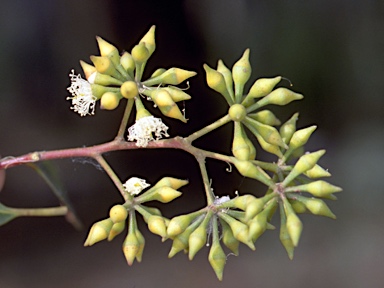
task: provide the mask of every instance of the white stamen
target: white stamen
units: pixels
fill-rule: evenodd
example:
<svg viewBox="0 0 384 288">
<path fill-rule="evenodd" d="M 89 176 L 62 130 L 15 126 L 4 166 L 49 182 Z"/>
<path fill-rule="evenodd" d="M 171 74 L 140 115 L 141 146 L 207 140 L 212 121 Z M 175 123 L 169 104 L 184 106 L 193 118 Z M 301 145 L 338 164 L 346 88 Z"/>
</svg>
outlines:
<svg viewBox="0 0 384 288">
<path fill-rule="evenodd" d="M 153 116 L 146 116 L 135 121 L 137 122 L 128 129 L 128 141 L 137 141 L 136 145 L 140 147 L 146 147 L 150 141 L 162 139 L 162 136 L 168 137 L 169 136 L 167 132 L 168 128 L 162 121 L 160 118 L 156 118 Z M 155 138 L 151 135 L 154 134 Z"/>
<path fill-rule="evenodd" d="M 150 186 L 150 184 L 146 183 L 147 182 L 143 179 L 137 178 L 138 177 L 133 177 L 129 179 L 123 185 L 126 191 L 132 195 L 136 195 L 138 194 L 144 189 Z"/>
</svg>

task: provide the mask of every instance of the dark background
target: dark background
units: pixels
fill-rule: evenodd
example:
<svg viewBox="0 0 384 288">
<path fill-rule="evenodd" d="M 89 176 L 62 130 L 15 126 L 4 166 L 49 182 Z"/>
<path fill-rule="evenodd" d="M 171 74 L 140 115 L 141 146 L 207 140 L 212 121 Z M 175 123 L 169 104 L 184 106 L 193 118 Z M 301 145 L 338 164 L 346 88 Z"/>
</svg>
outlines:
<svg viewBox="0 0 384 288">
<path fill-rule="evenodd" d="M 99 35 L 128 52 L 153 24 L 157 25 L 156 36 L 157 48 L 148 65 L 147 74 L 160 66 L 168 68 L 175 66 L 197 71 L 199 75 L 190 81 L 193 100 L 186 102 L 188 125 L 166 119 L 170 134 L 185 136 L 224 115 L 227 109 L 222 98 L 206 87 L 202 65 L 207 62 L 212 68 L 221 58 L 230 68 L 247 47 L 251 48 L 252 79 L 282 75 L 294 82 L 293 89 L 305 95 L 304 100 L 274 111 L 285 121 L 296 111 L 300 112 L 299 128 L 315 124 L 319 126 L 307 147 L 311 151 L 325 147 L 327 153 L 319 163 L 332 173 L 331 183 L 345 188 L 338 201 L 329 204 L 338 217 L 338 221 L 303 215 L 304 231 L 293 261 L 289 260 L 278 239 L 278 231 L 269 231 L 258 240 L 256 253 L 243 246 L 238 257 L 228 256 L 223 282 L 218 282 L 207 260 L 208 249 L 203 249 L 191 263 L 184 254 L 167 259 L 171 242 L 161 243 L 159 237 L 147 233 L 145 225 L 140 224 L 147 240 L 142 263 L 127 267 L 121 249 L 122 235 L 110 243 L 105 242 L 86 248 L 82 246 L 88 230 L 76 231 L 62 218 L 23 218 L 15 220 L 0 228 L 0 287 L 288 287 L 380 287 L 384 282 L 382 203 L 384 199 L 382 184 L 383 172 L 384 76 L 384 5 L 382 1 L 245 1 L 216 0 L 156 1 L 45 1 L 13 0 L 0 3 L 0 129 L 1 137 L 0 152 L 2 156 L 17 156 L 31 151 L 48 150 L 96 144 L 113 139 L 123 112 L 121 108 L 113 112 L 96 110 L 96 116 L 83 118 L 69 110 L 70 102 L 66 100 L 70 69 L 81 71 L 78 61 L 98 54 L 95 36 Z M 204 202 L 198 168 L 192 157 L 179 151 L 127 151 L 107 155 L 122 180 L 135 175 L 154 183 L 165 174 L 190 179 L 192 183 L 183 189 L 183 197 L 163 207 L 168 217 L 202 207 Z M 106 216 L 110 207 L 122 200 L 108 177 L 93 164 L 85 161 L 62 160 L 57 162 L 67 191 L 85 227 Z M 7 181 L 0 195 L 0 202 L 13 207 L 40 207 L 57 205 L 57 201 L 43 182 L 29 168 L 20 167 L 7 170 Z M 263 190 L 233 173 L 226 173 L 227 164 L 207 161 L 216 195 L 234 195 L 234 191 L 259 193 Z M 230 142 L 226 135 L 232 131 L 228 126 L 196 142 L 197 146 L 221 152 L 229 151 Z"/>
</svg>

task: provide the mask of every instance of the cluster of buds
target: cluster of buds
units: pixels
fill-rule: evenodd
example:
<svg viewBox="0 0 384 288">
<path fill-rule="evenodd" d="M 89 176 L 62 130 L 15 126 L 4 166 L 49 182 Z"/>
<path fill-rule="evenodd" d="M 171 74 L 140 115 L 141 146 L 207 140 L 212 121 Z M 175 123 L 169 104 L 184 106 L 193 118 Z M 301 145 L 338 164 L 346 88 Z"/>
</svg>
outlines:
<svg viewBox="0 0 384 288">
<path fill-rule="evenodd" d="M 142 215 L 145 221 L 148 225 L 149 230 L 153 233 L 161 236 L 166 239 L 166 231 L 169 220 L 161 215 L 161 211 L 155 208 L 144 206 L 143 203 L 150 201 L 158 201 L 163 203 L 167 203 L 182 195 L 176 190 L 189 183 L 188 181 L 169 177 L 164 177 L 151 188 L 135 198 L 140 192 L 149 186 L 144 180 L 136 177 L 131 177 L 124 185 L 125 189 L 132 199 L 123 204 L 117 204 L 112 207 L 109 212 L 109 218 L 94 223 L 83 246 L 91 246 L 94 244 L 106 239 L 110 241 L 125 230 L 126 222 L 128 226 L 128 233 L 123 243 L 122 249 L 128 264 L 132 265 L 135 259 L 141 263 L 145 243 L 145 239 L 137 227 L 136 212 Z"/>
<path fill-rule="evenodd" d="M 89 56 L 93 65 L 80 61 L 86 80 L 75 74 L 73 70 L 70 75 L 71 79 L 71 85 L 68 89 L 72 96 L 66 99 L 72 100 L 73 110 L 83 116 L 94 114 L 96 101 L 100 100 L 100 108 L 108 110 L 116 110 L 122 98 L 135 101 L 137 110 L 136 117 L 136 123 L 130 131 L 128 137 L 128 141 L 137 141 L 138 146 L 146 146 L 149 141 L 158 139 L 164 136 L 168 136 L 167 131 L 168 127 L 163 124 L 160 118 L 153 117 L 150 112 L 146 110 L 139 95 L 155 104 L 163 115 L 186 122 L 184 115 L 176 103 L 182 101 L 190 99 L 189 95 L 176 86 L 197 73 L 178 68 L 165 69 L 160 67 L 146 80 L 142 80 L 143 72 L 148 60 L 155 50 L 155 26 L 152 26 L 139 42 L 132 48 L 131 53 L 125 52 L 120 55 L 116 47 L 100 37 L 97 38 L 100 56 Z M 156 134 L 154 139 L 152 133 Z"/>
</svg>

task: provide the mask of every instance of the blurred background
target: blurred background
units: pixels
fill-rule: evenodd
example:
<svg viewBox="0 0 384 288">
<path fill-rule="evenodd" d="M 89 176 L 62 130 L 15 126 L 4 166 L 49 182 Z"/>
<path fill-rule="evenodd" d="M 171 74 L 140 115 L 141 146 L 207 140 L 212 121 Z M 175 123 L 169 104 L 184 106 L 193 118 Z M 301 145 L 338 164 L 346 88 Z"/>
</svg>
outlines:
<svg viewBox="0 0 384 288">
<path fill-rule="evenodd" d="M 166 119 L 170 134 L 185 136 L 224 115 L 228 109 L 220 95 L 206 88 L 202 66 L 205 62 L 213 68 L 220 58 L 230 67 L 238 60 L 246 48 L 250 48 L 253 71 L 250 83 L 260 77 L 285 76 L 295 84 L 292 89 L 305 95 L 304 100 L 272 110 L 285 122 L 295 111 L 300 111 L 299 128 L 317 124 L 318 128 L 307 147 L 310 152 L 324 147 L 328 152 L 319 163 L 333 174 L 330 183 L 343 187 L 344 191 L 338 195 L 339 201 L 328 203 L 338 217 L 337 221 L 303 214 L 304 230 L 294 260 L 290 261 L 278 239 L 278 231 L 268 231 L 256 242 L 257 250 L 253 252 L 243 245 L 238 257 L 228 256 L 223 283 L 217 280 L 207 260 L 208 249 L 201 250 L 192 263 L 185 255 L 179 254 L 172 259 L 166 258 L 172 242 L 161 243 L 160 238 L 148 233 L 144 224 L 139 224 L 147 240 L 142 263 L 128 267 L 121 250 L 124 234 L 110 243 L 104 242 L 84 249 L 83 244 L 92 223 L 106 217 L 110 207 L 122 200 L 109 178 L 92 162 L 82 159 L 70 159 L 55 161 L 66 189 L 85 228 L 78 232 L 61 217 L 47 218 L 19 218 L 0 228 L 0 287 L 224 287 L 380 287 L 384 284 L 383 211 L 384 192 L 381 183 L 384 159 L 384 80 L 384 2 L 379 0 L 299 1 L 203 0 L 166 1 L 36 0 L 3 0 L 0 4 L 0 129 L 1 137 L 0 152 L 2 156 L 16 156 L 32 151 L 48 150 L 98 144 L 114 138 L 123 112 L 122 107 L 113 112 L 97 109 L 96 116 L 81 117 L 69 110 L 71 103 L 67 101 L 70 69 L 81 73 L 79 59 L 89 62 L 89 55 L 98 55 L 95 36 L 99 35 L 121 49 L 129 51 L 154 23 L 156 27 L 157 48 L 147 67 L 147 74 L 160 67 L 170 68 L 174 66 L 196 71 L 200 74 L 190 81 L 192 100 L 185 102 L 188 124 Z M 114 152 L 106 156 L 123 180 L 133 176 L 141 176 L 153 184 L 165 174 L 190 180 L 190 184 L 182 189 L 183 197 L 163 207 L 165 215 L 169 217 L 203 207 L 204 201 L 198 167 L 191 156 L 179 151 L 152 151 Z M 27 167 L 8 169 L 6 184 L 0 195 L 0 202 L 12 207 L 41 207 L 56 206 L 58 202 L 43 181 Z M 207 160 L 215 194 L 235 196 L 234 190 L 262 195 L 264 188 L 226 171 L 227 164 Z M 197 146 L 223 153 L 229 151 L 231 127 L 227 126 L 195 142 Z"/>
</svg>

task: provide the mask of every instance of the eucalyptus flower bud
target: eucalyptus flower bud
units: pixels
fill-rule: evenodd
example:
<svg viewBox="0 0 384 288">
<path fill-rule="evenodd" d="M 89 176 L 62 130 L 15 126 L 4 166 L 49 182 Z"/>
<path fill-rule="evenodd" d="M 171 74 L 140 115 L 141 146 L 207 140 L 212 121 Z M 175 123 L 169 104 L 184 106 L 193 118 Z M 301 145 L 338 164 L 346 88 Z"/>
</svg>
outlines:
<svg viewBox="0 0 384 288">
<path fill-rule="evenodd" d="M 244 106 L 240 104 L 234 104 L 229 108 L 228 115 L 230 116 L 231 120 L 238 122 L 244 120 L 247 114 L 246 110 Z"/>
<path fill-rule="evenodd" d="M 334 193 L 342 191 L 342 189 L 341 188 L 328 183 L 328 182 L 322 180 L 318 180 L 310 183 L 297 186 L 290 188 L 299 191 L 303 191 L 311 193 L 313 196 L 320 197 L 326 197 Z"/>
<path fill-rule="evenodd" d="M 225 213 L 218 213 L 219 217 L 227 223 L 230 227 L 235 238 L 241 242 L 247 245 L 250 249 L 255 250 L 254 244 L 250 241 L 248 226 L 245 224 L 233 218 L 227 214 Z"/>
<path fill-rule="evenodd" d="M 294 246 L 297 247 L 301 234 L 303 227 L 302 228 L 302 223 L 298 217 L 295 213 L 292 207 L 286 198 L 283 198 L 284 204 L 284 210 L 287 218 L 287 222 L 286 223 L 288 232 Z"/>
<path fill-rule="evenodd" d="M 85 76 L 88 81 L 88 79 L 89 77 L 96 72 L 97 72 L 96 68 L 93 66 L 81 60 L 80 59 L 80 64 L 83 70 Z M 96 84 L 100 84 L 102 83 L 98 83 Z"/>
<path fill-rule="evenodd" d="M 169 93 L 171 97 L 174 102 L 178 102 L 187 100 L 191 99 L 191 96 L 178 88 L 169 87 L 165 87 L 161 89 L 163 89 Z"/>
<path fill-rule="evenodd" d="M 234 158 L 233 157 L 232 162 L 235 166 L 241 175 L 254 179 L 258 180 L 268 186 L 273 187 L 275 184 L 267 173 L 260 168 L 249 161 L 242 161 L 238 160 Z"/>
<path fill-rule="evenodd" d="M 167 203 L 170 202 L 181 195 L 182 193 L 170 187 L 169 187 L 163 186 L 165 187 L 161 187 L 155 190 L 156 191 L 153 195 L 152 200 L 156 200 L 163 203 Z"/>
<path fill-rule="evenodd" d="M 179 179 L 171 177 L 164 177 L 156 183 L 156 184 L 152 187 L 157 189 L 157 188 L 165 186 L 170 187 L 174 189 L 178 189 L 188 184 L 190 182 L 187 180 Z"/>
<path fill-rule="evenodd" d="M 151 78 L 143 82 L 143 85 L 147 86 L 164 85 L 168 84 L 171 85 L 177 85 L 181 83 L 187 79 L 192 77 L 196 75 L 196 72 L 184 70 L 185 69 L 175 68 L 171 68 L 166 71 L 158 76 L 153 78 Z"/>
<path fill-rule="evenodd" d="M 232 99 L 234 99 L 233 90 L 233 84 L 232 73 L 230 69 L 226 67 L 222 60 L 219 60 L 218 63 L 217 67 L 217 71 L 222 74 L 225 80 L 226 86 L 229 93 Z"/>
<path fill-rule="evenodd" d="M 321 167 L 320 165 L 316 164 L 314 167 L 309 170 L 307 170 L 304 174 L 308 177 L 313 179 L 317 178 L 330 177 L 331 175 L 328 171 Z"/>
<path fill-rule="evenodd" d="M 113 92 L 107 92 L 103 94 L 100 100 L 100 108 L 102 109 L 109 110 L 113 110 L 117 108 L 121 99 L 118 94 L 117 94 Z"/>
<path fill-rule="evenodd" d="M 108 241 L 111 241 L 125 229 L 125 221 L 120 222 L 114 223 L 109 233 L 108 237 Z"/>
<path fill-rule="evenodd" d="M 240 123 L 238 122 L 234 122 L 234 133 L 232 145 L 232 152 L 235 157 L 240 160 L 249 160 L 251 151 L 249 146 L 246 140 L 247 136 L 243 130 Z"/>
<path fill-rule="evenodd" d="M 114 65 L 118 65 L 120 61 L 120 57 L 118 49 L 113 45 L 98 36 L 96 36 L 96 40 L 97 40 L 101 56 L 105 56 L 110 58 Z"/>
<path fill-rule="evenodd" d="M 206 64 L 204 64 L 203 67 L 206 73 L 206 80 L 209 87 L 224 96 L 224 97 L 228 103 L 232 104 L 233 100 L 228 91 L 225 79 L 223 75 L 219 72 L 211 68 Z"/>
<path fill-rule="evenodd" d="M 118 94 L 120 93 L 119 88 L 113 87 L 108 87 L 96 84 L 91 84 L 92 95 L 96 97 L 96 99 L 100 99 L 104 94 L 108 92 L 112 92 Z"/>
<path fill-rule="evenodd" d="M 281 124 L 280 120 L 269 110 L 263 110 L 256 113 L 248 114 L 249 117 L 263 124 L 273 126 L 277 126 Z"/>
<path fill-rule="evenodd" d="M 333 219 L 337 219 L 336 218 L 335 214 L 334 214 L 323 200 L 315 198 L 309 198 L 297 195 L 295 198 L 298 201 L 302 202 L 305 206 L 312 214 L 321 216 L 325 216 Z"/>
<path fill-rule="evenodd" d="M 130 231 L 124 241 L 122 246 L 123 252 L 129 266 L 131 266 L 133 263 L 138 253 L 140 248 L 140 244 L 141 244 L 138 239 L 135 232 L 131 231 Z"/>
<path fill-rule="evenodd" d="M 137 84 L 133 81 L 126 81 L 121 85 L 120 90 L 121 93 L 124 98 L 131 99 L 135 98 L 138 94 L 138 89 Z"/>
<path fill-rule="evenodd" d="M 222 240 L 224 245 L 228 248 L 237 256 L 238 256 L 239 252 L 239 247 L 240 241 L 235 238 L 232 231 L 230 227 L 226 222 L 221 219 L 220 218 L 220 222 L 222 229 Z"/>
<path fill-rule="evenodd" d="M 215 272 L 217 278 L 221 281 L 223 277 L 223 273 L 224 267 L 226 263 L 226 255 L 223 250 L 219 242 L 220 241 L 213 241 L 209 254 L 208 259 L 211 266 Z"/>
<path fill-rule="evenodd" d="M 304 97 L 303 96 L 302 94 L 296 93 L 286 88 L 282 87 L 276 89 L 266 96 L 260 100 L 258 101 L 259 105 L 259 107 L 267 105 L 278 105 L 282 106 L 287 104 L 295 100 L 300 100 Z"/>
<path fill-rule="evenodd" d="M 188 243 L 189 243 L 189 260 L 193 260 L 194 257 L 201 248 L 207 243 L 207 224 L 204 220 L 196 230 L 191 233 Z"/>
<path fill-rule="evenodd" d="M 245 119 L 245 122 L 250 131 L 256 136 L 258 133 L 264 140 L 264 141 L 270 144 L 279 146 L 283 148 L 287 147 L 285 143 L 283 141 L 277 129 L 271 126 L 263 124 L 247 116 Z"/>
<path fill-rule="evenodd" d="M 307 142 L 312 133 L 314 132 L 317 127 L 318 126 L 314 125 L 303 129 L 298 130 L 293 134 L 291 139 L 289 143 L 289 149 L 296 149 L 300 147 L 305 145 Z"/>
<path fill-rule="evenodd" d="M 256 137 L 261 147 L 264 151 L 268 152 L 277 156 L 280 158 L 284 157 L 279 146 L 275 145 L 273 145 L 267 142 L 262 138 L 260 134 L 255 134 Z"/>
<path fill-rule="evenodd" d="M 146 48 L 147 48 L 149 55 L 150 57 L 154 51 L 156 47 L 155 40 L 155 30 L 156 26 L 154 24 L 150 29 L 144 36 L 140 41 L 140 43 L 144 43 Z"/>
<path fill-rule="evenodd" d="M 151 232 L 160 236 L 164 239 L 168 236 L 167 235 L 166 229 L 167 231 L 166 223 L 164 217 L 155 215 L 151 215 L 148 219 L 148 227 Z"/>
<path fill-rule="evenodd" d="M 130 76 L 131 77 L 133 77 L 133 73 L 135 69 L 135 62 L 131 54 L 127 52 L 124 52 L 121 57 L 120 59 L 120 63 L 122 66 Z"/>
<path fill-rule="evenodd" d="M 280 231 L 279 236 L 280 240 L 286 251 L 290 260 L 292 260 L 294 255 L 294 248 L 295 248 L 291 239 L 288 232 L 287 225 L 287 221 L 285 213 L 283 208 L 282 205 L 280 205 L 281 209 L 280 214 L 281 220 L 280 227 Z"/>
<path fill-rule="evenodd" d="M 233 81 L 235 85 L 235 98 L 240 100 L 243 95 L 243 92 L 244 86 L 249 79 L 251 74 L 252 70 L 249 60 L 249 56 L 250 50 L 246 49 L 242 56 L 233 66 L 232 71 L 232 75 Z"/>
<path fill-rule="evenodd" d="M 154 78 L 161 75 L 162 74 L 167 70 L 164 68 L 159 68 L 155 70 L 152 74 L 150 78 Z"/>
<path fill-rule="evenodd" d="M 141 262 L 144 249 L 145 245 L 145 239 L 141 232 L 137 229 L 136 228 L 135 232 L 137 240 L 139 244 L 139 246 L 136 255 L 136 260 L 139 262 Z"/>
<path fill-rule="evenodd" d="M 305 213 L 307 210 L 306 206 L 301 202 L 294 199 L 289 199 L 289 201 L 294 211 L 294 212 L 299 213 Z"/>
<path fill-rule="evenodd" d="M 196 213 L 191 213 L 189 214 L 177 216 L 171 219 L 167 228 L 167 235 L 170 237 L 174 237 L 184 232 L 185 230 L 190 224 L 197 216 Z"/>
<path fill-rule="evenodd" d="M 97 84 L 105 86 L 120 86 L 123 82 L 117 79 L 116 79 L 109 75 L 99 73 L 99 72 L 96 71 L 90 75 L 87 79 L 91 84 Z"/>
<path fill-rule="evenodd" d="M 113 223 L 111 219 L 108 218 L 94 223 L 90 230 L 87 238 L 84 244 L 84 246 L 91 246 L 98 242 L 103 241 L 101 240 L 107 239 L 111 229 L 112 229 Z"/>
<path fill-rule="evenodd" d="M 110 219 L 111 219 L 113 223 L 116 223 L 121 222 L 126 220 L 128 216 L 128 213 L 127 208 L 120 204 L 117 204 L 112 207 L 109 212 Z"/>
<path fill-rule="evenodd" d="M 256 98 L 258 98 L 266 96 L 273 90 L 277 83 L 281 82 L 281 76 L 276 76 L 278 77 L 270 78 L 261 78 L 256 80 L 250 89 L 247 95 L 247 97 Z"/>
<path fill-rule="evenodd" d="M 291 118 L 280 127 L 280 134 L 284 142 L 284 143 L 288 144 L 290 141 L 292 136 L 296 130 L 296 123 L 298 119 L 299 113 L 295 113 Z"/>
<path fill-rule="evenodd" d="M 137 65 L 142 65 L 140 64 L 146 63 L 150 56 L 150 53 L 145 44 L 146 43 L 140 42 L 139 44 L 135 45 L 131 52 L 131 55 L 133 59 Z"/>
<path fill-rule="evenodd" d="M 264 211 L 258 214 L 252 219 L 248 222 L 249 228 L 249 235 L 250 239 L 254 242 L 264 233 L 267 228 L 268 220 L 268 212 L 269 211 L 265 210 Z"/>
<path fill-rule="evenodd" d="M 95 66 L 97 71 L 98 72 L 102 74 L 106 74 L 111 76 L 121 81 L 125 80 L 123 76 L 118 71 L 114 65 L 111 59 L 105 56 L 90 56 L 90 58 L 92 62 Z"/>
</svg>

